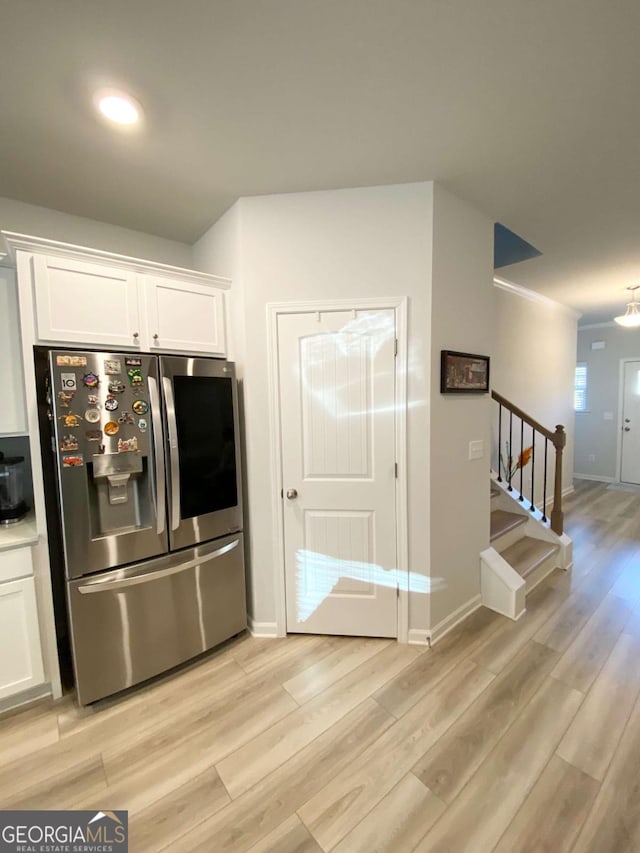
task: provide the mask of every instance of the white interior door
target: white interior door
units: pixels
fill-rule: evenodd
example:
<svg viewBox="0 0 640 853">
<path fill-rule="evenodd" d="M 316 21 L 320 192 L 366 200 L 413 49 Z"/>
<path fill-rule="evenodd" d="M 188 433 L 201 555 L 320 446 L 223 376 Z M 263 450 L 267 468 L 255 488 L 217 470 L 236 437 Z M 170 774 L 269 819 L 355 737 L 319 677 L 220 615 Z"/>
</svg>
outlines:
<svg viewBox="0 0 640 853">
<path fill-rule="evenodd" d="M 621 457 L 621 481 L 640 485 L 640 361 L 633 361 L 624 363 L 623 400 L 622 450 Z"/>
<path fill-rule="evenodd" d="M 390 637 L 397 636 L 397 584 L 395 474 L 395 311 L 387 310 L 331 311 L 280 315 L 278 319 L 278 346 L 283 487 L 287 630 L 291 632 Z"/>
</svg>

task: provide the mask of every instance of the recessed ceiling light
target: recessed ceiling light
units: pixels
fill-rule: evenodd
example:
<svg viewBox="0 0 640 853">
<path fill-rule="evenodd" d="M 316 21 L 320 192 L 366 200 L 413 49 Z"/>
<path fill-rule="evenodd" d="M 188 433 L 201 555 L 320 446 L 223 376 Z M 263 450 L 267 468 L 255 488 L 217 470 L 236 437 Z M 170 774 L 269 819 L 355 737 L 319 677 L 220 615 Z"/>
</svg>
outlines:
<svg viewBox="0 0 640 853">
<path fill-rule="evenodd" d="M 142 110 L 141 105 L 132 97 L 124 92 L 113 90 L 99 90 L 94 97 L 94 104 L 102 115 L 115 123 L 122 125 L 133 125 L 140 121 Z"/>
</svg>

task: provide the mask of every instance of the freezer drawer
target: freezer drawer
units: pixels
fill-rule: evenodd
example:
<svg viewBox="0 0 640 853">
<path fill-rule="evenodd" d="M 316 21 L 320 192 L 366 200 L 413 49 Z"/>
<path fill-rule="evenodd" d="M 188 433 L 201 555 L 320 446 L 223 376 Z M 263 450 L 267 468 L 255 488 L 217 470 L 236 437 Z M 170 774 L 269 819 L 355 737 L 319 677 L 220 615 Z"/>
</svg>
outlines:
<svg viewBox="0 0 640 853">
<path fill-rule="evenodd" d="M 247 625 L 242 534 L 234 534 L 197 547 L 140 564 L 67 583 L 76 684 L 80 704 L 87 704 L 143 681 L 207 650 L 244 629 Z"/>
</svg>

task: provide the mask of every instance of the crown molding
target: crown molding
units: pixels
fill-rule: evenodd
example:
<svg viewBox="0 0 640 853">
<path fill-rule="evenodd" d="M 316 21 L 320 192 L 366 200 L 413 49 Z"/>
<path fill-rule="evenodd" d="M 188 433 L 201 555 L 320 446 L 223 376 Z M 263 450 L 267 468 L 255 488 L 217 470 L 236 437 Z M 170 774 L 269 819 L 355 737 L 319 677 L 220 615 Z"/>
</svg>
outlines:
<svg viewBox="0 0 640 853">
<path fill-rule="evenodd" d="M 520 285 L 502 278 L 494 276 L 493 281 L 494 286 L 532 302 L 535 302 L 565 313 L 578 320 L 583 314 L 570 307 L 553 299 L 524 287 Z"/>
<path fill-rule="evenodd" d="M 586 330 L 602 328 L 624 328 L 616 324 L 612 319 L 611 321 L 607 321 L 583 325 L 579 325 L 578 332 Z"/>
<path fill-rule="evenodd" d="M 231 285 L 230 279 L 193 270 L 113 253 L 102 250 L 70 244 L 44 238 L 7 231 L 0 231 L 1 241 L 5 247 L 0 246 L 0 265 L 14 265 L 17 252 L 37 253 L 66 259 L 101 263 L 143 274 L 151 274 L 162 277 L 177 278 L 181 280 L 211 284 L 222 289 L 229 289 Z M 6 248 L 6 255 L 2 256 L 2 248 Z"/>
</svg>

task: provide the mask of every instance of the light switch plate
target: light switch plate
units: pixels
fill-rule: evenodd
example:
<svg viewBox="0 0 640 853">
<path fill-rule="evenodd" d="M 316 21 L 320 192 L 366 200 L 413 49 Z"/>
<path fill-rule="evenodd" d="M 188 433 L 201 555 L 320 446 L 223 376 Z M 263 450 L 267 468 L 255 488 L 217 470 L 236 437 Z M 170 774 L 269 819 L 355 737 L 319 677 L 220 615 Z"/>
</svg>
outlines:
<svg viewBox="0 0 640 853">
<path fill-rule="evenodd" d="M 483 440 L 475 440 L 469 442 L 468 451 L 468 456 L 469 460 L 483 459 L 484 455 L 484 444 Z"/>
</svg>

